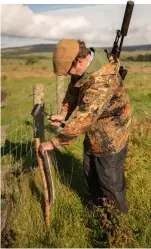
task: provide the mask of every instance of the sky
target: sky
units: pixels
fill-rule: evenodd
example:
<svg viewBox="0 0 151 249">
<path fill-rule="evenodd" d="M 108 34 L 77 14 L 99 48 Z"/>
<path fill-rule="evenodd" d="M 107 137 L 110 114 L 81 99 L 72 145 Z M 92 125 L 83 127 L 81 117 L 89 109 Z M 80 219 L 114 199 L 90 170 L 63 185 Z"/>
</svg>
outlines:
<svg viewBox="0 0 151 249">
<path fill-rule="evenodd" d="M 116 30 L 121 28 L 123 18 L 126 4 L 1 4 L 1 48 L 22 46 L 35 44 L 56 43 L 62 39 L 79 39 L 85 41 L 88 46 L 97 46 L 101 47 L 108 46 L 112 46 L 116 34 Z M 151 10 L 151 4 L 137 4 L 135 3 L 128 33 L 124 40 L 124 45 L 126 46 L 147 44 L 151 44 L 151 20 L 150 16 Z"/>
</svg>

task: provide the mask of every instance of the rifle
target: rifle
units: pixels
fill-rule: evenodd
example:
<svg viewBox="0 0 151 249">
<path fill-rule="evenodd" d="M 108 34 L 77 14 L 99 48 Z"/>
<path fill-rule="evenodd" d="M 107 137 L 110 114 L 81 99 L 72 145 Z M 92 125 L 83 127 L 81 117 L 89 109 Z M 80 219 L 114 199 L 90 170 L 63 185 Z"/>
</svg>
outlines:
<svg viewBox="0 0 151 249">
<path fill-rule="evenodd" d="M 121 28 L 121 30 L 117 30 L 116 35 L 116 37 L 113 46 L 112 51 L 109 53 L 107 49 L 103 50 L 107 53 L 107 57 L 113 56 L 116 62 L 118 58 L 119 59 L 122 48 L 124 37 L 128 35 L 127 34 L 131 18 L 133 10 L 134 4 L 134 2 L 130 0 L 131 1 L 127 1 L 127 3 L 124 16 L 123 21 Z M 127 69 L 126 69 L 122 66 L 120 66 L 119 72 L 120 74 L 123 81 L 128 71 Z"/>
</svg>

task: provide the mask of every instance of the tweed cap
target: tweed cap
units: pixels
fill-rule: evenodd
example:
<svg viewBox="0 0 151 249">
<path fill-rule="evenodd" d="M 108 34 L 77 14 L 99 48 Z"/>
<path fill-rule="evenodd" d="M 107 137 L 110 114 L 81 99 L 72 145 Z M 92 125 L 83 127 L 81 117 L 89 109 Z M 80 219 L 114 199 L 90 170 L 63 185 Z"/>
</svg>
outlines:
<svg viewBox="0 0 151 249">
<path fill-rule="evenodd" d="M 66 75 L 70 68 L 71 68 L 73 60 L 74 60 L 77 55 L 79 51 L 79 44 L 76 40 L 68 39 L 64 39 L 60 41 L 59 41 L 56 46 L 55 50 L 53 54 L 53 63 L 54 73 L 59 76 L 64 75 Z"/>
</svg>

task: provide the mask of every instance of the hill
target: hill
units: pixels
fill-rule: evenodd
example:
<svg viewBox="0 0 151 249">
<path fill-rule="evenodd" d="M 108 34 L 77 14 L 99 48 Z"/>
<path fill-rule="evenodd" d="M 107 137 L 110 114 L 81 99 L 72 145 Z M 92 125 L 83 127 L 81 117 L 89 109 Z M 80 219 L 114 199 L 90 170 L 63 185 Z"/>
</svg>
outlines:
<svg viewBox="0 0 151 249">
<path fill-rule="evenodd" d="M 37 45 L 32 45 L 20 47 L 14 47 L 1 49 L 1 52 L 6 54 L 6 53 L 10 54 L 15 54 L 22 53 L 20 54 L 29 53 L 46 52 L 53 52 L 55 47 L 55 44 L 35 44 Z M 147 45 L 143 45 L 133 46 L 127 46 L 123 47 L 122 51 L 146 51 L 151 50 L 151 44 Z M 110 50 L 112 48 L 110 47 L 105 47 Z M 97 48 L 99 48 L 98 46 Z"/>
</svg>

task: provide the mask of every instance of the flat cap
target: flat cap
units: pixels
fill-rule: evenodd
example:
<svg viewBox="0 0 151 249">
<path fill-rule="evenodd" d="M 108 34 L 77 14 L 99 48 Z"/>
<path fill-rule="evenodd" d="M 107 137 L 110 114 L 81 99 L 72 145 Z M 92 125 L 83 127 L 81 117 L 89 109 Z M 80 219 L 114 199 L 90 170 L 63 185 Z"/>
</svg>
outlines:
<svg viewBox="0 0 151 249">
<path fill-rule="evenodd" d="M 79 51 L 79 44 L 76 40 L 68 39 L 64 39 L 60 41 L 59 41 L 56 46 L 55 50 L 53 54 L 53 63 L 54 73 L 58 76 L 66 75 L 70 68 L 71 68 L 73 60 L 74 60 L 77 55 Z"/>
</svg>

